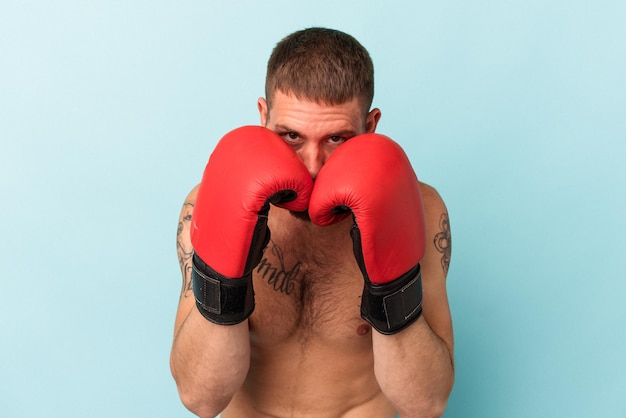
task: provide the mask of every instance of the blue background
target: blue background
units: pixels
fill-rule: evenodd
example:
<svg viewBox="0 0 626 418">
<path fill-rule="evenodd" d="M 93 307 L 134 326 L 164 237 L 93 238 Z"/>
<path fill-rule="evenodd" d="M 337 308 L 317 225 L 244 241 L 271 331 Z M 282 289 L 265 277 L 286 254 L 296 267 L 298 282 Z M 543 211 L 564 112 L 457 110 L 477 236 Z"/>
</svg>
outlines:
<svg viewBox="0 0 626 418">
<path fill-rule="evenodd" d="M 255 99 L 263 95 L 264 67 L 275 42 L 292 31 L 317 24 L 353 33 L 369 50 L 375 62 L 377 89 L 374 104 L 384 112 L 378 131 L 392 136 L 405 147 L 421 179 L 436 186 L 448 204 L 453 234 L 453 257 L 448 283 L 456 336 L 456 382 L 445 417 L 626 417 L 626 311 L 624 307 L 625 200 L 626 78 L 626 3 L 622 1 L 355 1 L 179 1 L 1 1 L 0 6 L 0 329 L 0 417 L 189 417 L 179 401 L 168 365 L 174 318 L 181 282 L 175 250 L 176 221 L 185 195 L 197 182 L 217 138 L 238 125 L 259 123 Z"/>
</svg>

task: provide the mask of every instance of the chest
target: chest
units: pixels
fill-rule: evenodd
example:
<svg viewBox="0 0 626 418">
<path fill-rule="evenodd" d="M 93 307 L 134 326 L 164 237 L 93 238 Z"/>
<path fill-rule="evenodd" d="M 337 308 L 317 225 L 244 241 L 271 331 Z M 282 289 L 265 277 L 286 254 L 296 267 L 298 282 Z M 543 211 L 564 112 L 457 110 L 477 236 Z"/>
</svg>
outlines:
<svg viewBox="0 0 626 418">
<path fill-rule="evenodd" d="M 351 221 L 330 229 L 293 225 L 270 225 L 272 238 L 265 251 L 262 260 L 253 272 L 256 306 L 250 321 L 251 332 L 259 338 L 277 341 L 295 336 L 337 339 L 348 338 L 355 335 L 364 322 L 360 317 L 360 303 L 363 286 L 363 279 L 353 255 L 352 242 L 349 232 Z"/>
</svg>

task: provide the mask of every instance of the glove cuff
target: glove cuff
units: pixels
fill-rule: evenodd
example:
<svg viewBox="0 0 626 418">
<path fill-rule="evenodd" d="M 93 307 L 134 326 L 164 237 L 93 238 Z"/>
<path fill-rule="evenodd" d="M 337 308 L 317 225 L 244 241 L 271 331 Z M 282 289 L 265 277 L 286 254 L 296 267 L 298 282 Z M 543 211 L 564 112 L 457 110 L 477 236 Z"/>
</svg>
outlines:
<svg viewBox="0 0 626 418">
<path fill-rule="evenodd" d="M 417 320 L 422 312 L 422 283 L 420 266 L 418 263 L 414 268 L 397 279 L 391 282 L 383 284 L 374 284 L 366 279 L 361 304 L 361 316 L 379 332 L 388 335 L 394 334 L 402 330 Z"/>
<path fill-rule="evenodd" d="M 196 305 L 201 314 L 209 321 L 219 325 L 234 325 L 242 322 L 250 316 L 255 306 L 251 272 L 246 274 L 241 278 L 234 279 L 223 276 L 215 271 L 205 263 L 194 253 L 192 260 L 192 278 L 193 290 L 196 301 Z"/>
</svg>

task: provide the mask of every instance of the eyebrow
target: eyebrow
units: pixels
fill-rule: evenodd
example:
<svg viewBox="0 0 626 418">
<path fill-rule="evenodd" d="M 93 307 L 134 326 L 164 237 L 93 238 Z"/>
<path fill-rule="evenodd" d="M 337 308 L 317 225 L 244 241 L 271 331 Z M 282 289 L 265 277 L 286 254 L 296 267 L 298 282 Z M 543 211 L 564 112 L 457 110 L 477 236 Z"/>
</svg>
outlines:
<svg viewBox="0 0 626 418">
<path fill-rule="evenodd" d="M 275 127 L 276 131 L 282 131 L 298 133 L 297 131 L 285 125 L 279 124 L 275 125 Z"/>
<path fill-rule="evenodd" d="M 349 129 L 345 129 L 332 134 L 329 136 L 355 136 L 358 134 L 353 130 Z"/>
</svg>

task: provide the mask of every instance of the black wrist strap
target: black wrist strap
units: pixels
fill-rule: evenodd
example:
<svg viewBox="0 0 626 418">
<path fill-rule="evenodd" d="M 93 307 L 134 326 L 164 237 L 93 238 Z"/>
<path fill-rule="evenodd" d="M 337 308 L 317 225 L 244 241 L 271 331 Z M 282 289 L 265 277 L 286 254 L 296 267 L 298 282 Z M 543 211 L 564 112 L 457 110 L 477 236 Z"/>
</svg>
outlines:
<svg viewBox="0 0 626 418">
<path fill-rule="evenodd" d="M 366 280 L 361 303 L 361 316 L 379 332 L 388 335 L 397 333 L 418 319 L 422 311 L 422 282 L 419 264 L 399 278 L 391 282 L 383 284 L 374 284 Z"/>
<path fill-rule="evenodd" d="M 232 325 L 240 323 L 247 319 L 253 311 L 255 306 L 251 272 L 240 278 L 234 279 L 226 277 L 216 272 L 194 253 L 192 260 L 192 284 L 198 310 L 207 320 L 220 325 Z"/>
</svg>

